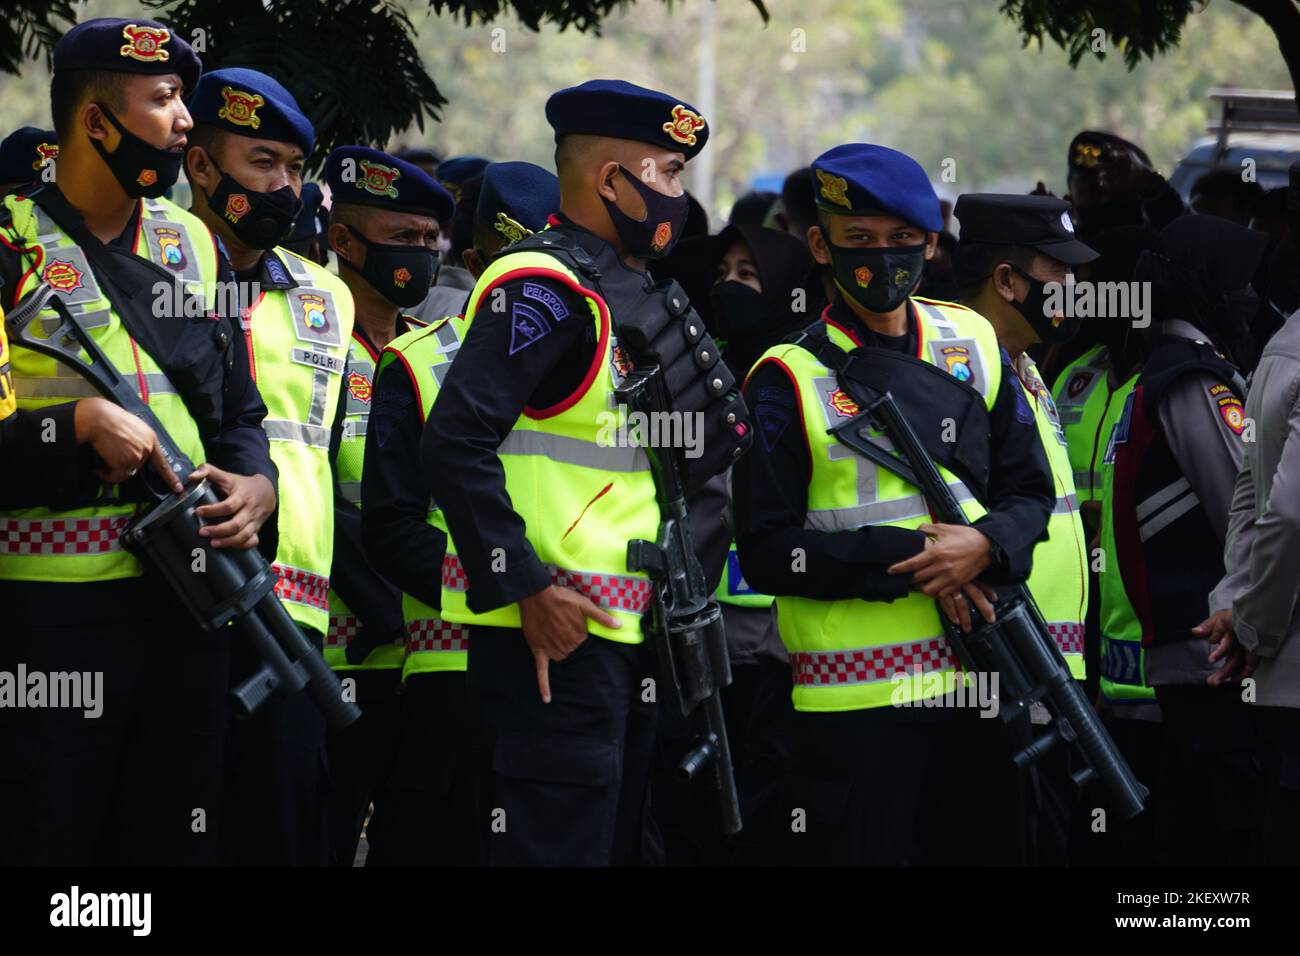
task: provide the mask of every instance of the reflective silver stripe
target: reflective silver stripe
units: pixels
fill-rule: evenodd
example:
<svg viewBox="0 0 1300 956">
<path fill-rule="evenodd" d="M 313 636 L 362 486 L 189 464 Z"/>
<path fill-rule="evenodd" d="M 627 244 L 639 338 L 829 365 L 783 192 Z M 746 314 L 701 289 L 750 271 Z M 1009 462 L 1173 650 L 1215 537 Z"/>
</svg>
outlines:
<svg viewBox="0 0 1300 956">
<path fill-rule="evenodd" d="M 1183 493 L 1190 490 L 1190 485 L 1185 476 L 1149 496 L 1136 506 L 1136 518 L 1140 521 L 1144 520 L 1159 508 Z"/>
<path fill-rule="evenodd" d="M 368 428 L 368 415 L 362 416 L 354 414 L 343 421 L 342 434 L 343 439 L 356 438 L 365 438 Z"/>
<path fill-rule="evenodd" d="M 1199 500 L 1194 492 L 1188 491 L 1186 495 L 1178 499 L 1139 527 L 1140 540 L 1144 542 L 1165 528 L 1180 517 L 1189 512 L 1199 504 Z"/>
<path fill-rule="evenodd" d="M 608 446 L 556 434 L 517 429 L 510 432 L 498 449 L 499 454 L 538 455 L 562 463 L 615 472 L 641 472 L 650 470 L 649 460 L 644 448 Z"/>
<path fill-rule="evenodd" d="M 319 425 L 310 425 L 288 420 L 266 419 L 263 423 L 264 430 L 270 440 L 287 441 L 306 445 L 310 447 L 328 449 L 330 440 L 330 428 Z"/>
<path fill-rule="evenodd" d="M 828 531 L 855 530 L 862 527 L 929 516 L 930 512 L 922 496 L 916 495 L 897 499 L 870 502 L 845 508 L 809 510 L 805 518 L 804 527 L 811 530 Z M 968 488 L 961 481 L 949 482 L 949 487 L 960 504 L 975 500 Z"/>
<path fill-rule="evenodd" d="M 360 505 L 360 495 L 361 481 L 347 481 L 345 482 L 339 482 L 339 489 L 342 496 L 353 505 Z"/>
<path fill-rule="evenodd" d="M 808 510 L 804 524 L 805 529 L 824 531 L 840 531 L 855 530 L 865 526 L 883 524 L 887 522 L 905 520 L 929 515 L 922 496 L 911 496 L 906 498 L 873 502 L 842 509 Z"/>
<path fill-rule="evenodd" d="M 956 661 L 944 636 L 935 636 L 898 644 L 833 651 L 791 652 L 790 657 L 795 685 L 835 685 L 869 683 L 891 680 L 898 674 L 910 675 L 954 668 Z"/>
<path fill-rule="evenodd" d="M 1079 503 L 1077 494 L 1070 494 L 1064 497 L 1058 497 L 1055 502 L 1052 514 L 1063 514 L 1075 512 L 1079 510 Z"/>
<path fill-rule="evenodd" d="M 77 397 L 94 396 L 100 394 L 88 381 L 78 375 L 69 374 L 68 376 L 40 377 L 15 376 L 15 381 L 19 383 L 17 390 L 22 396 L 37 398 Z M 144 377 L 146 388 L 151 395 L 178 394 L 164 373 L 145 373 Z M 138 385 L 138 378 L 134 376 L 125 376 L 130 383 Z"/>
<path fill-rule="evenodd" d="M 282 256 L 277 254 L 277 258 L 285 267 L 294 279 L 302 283 L 310 283 L 311 279 L 311 273 L 303 261 L 296 256 L 292 255 L 284 255 Z"/>
</svg>

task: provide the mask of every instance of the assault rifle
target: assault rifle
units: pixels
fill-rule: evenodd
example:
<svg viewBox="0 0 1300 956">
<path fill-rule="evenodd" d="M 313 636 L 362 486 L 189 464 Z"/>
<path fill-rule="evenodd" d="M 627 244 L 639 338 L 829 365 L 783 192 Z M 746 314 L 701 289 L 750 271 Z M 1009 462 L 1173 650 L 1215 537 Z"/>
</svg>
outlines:
<svg viewBox="0 0 1300 956">
<path fill-rule="evenodd" d="M 669 704 L 681 717 L 695 720 L 700 732 L 679 766 L 679 774 L 689 781 L 710 767 L 720 803 L 723 834 L 732 835 L 740 831 L 742 823 L 720 694 L 732 679 L 720 607 L 710 593 L 692 543 L 679 450 L 667 448 L 646 448 L 652 464 L 661 519 L 656 543 L 638 539 L 628 543 L 627 569 L 648 572 L 656 592 L 647 633 L 656 655 L 660 677 Z M 619 401 L 634 411 L 667 413 L 672 407 L 660 365 L 651 365 L 631 371 L 615 394 Z"/>
<path fill-rule="evenodd" d="M 1072 675 L 1028 589 L 1023 585 L 1000 589 L 992 625 L 973 612 L 972 632 L 966 633 L 940 613 L 948 642 L 967 671 L 998 674 L 1000 695 L 999 714 L 1005 723 L 1021 714 L 1035 702 L 1043 702 L 1053 719 L 1046 730 L 1012 758 L 1018 767 L 1027 767 L 1064 742 L 1085 761 L 1072 777 L 1079 786 L 1098 776 L 1121 814 L 1128 819 L 1142 811 L 1148 791 L 1134 775 Z M 837 369 L 838 384 L 862 411 L 829 431 L 850 449 L 919 488 L 940 523 L 970 525 L 958 501 L 892 396 L 855 380 L 843 368 Z M 865 435 L 868 424 L 881 430 L 901 455 L 896 456 L 871 442 Z"/>
<path fill-rule="evenodd" d="M 147 472 L 142 483 L 155 498 L 154 506 L 128 523 L 122 533 L 123 547 L 158 571 L 205 632 L 215 632 L 233 622 L 237 631 L 250 640 L 263 666 L 231 692 L 238 710 L 244 717 L 252 714 L 274 693 L 285 698 L 305 688 L 331 725 L 341 730 L 361 716 L 359 707 L 343 699 L 340 682 L 273 593 L 277 574 L 257 550 L 214 549 L 198 532 L 204 523 L 194 509 L 221 501 L 205 479 L 174 492 L 160 482 L 150 482 Z M 196 467 L 48 284 L 42 282 L 5 319 L 13 342 L 74 368 L 106 398 L 137 417 L 154 431 L 170 471 L 184 484 Z M 52 307 L 60 321 L 56 327 L 36 320 L 39 312 Z M 202 570 L 194 570 L 197 553 L 203 556 Z M 37 335 L 34 325 L 44 325 L 45 335 Z"/>
</svg>

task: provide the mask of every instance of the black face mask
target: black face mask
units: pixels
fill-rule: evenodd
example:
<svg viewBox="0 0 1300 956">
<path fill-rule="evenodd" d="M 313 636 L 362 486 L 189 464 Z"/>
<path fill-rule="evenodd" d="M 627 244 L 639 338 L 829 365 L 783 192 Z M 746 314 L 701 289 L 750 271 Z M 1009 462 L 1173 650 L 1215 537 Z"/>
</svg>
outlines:
<svg viewBox="0 0 1300 956">
<path fill-rule="evenodd" d="M 271 192 L 257 192 L 246 188 L 224 171 L 213 160 L 213 165 L 221 174 L 221 179 L 207 201 L 209 208 L 229 226 L 236 239 L 249 248 L 266 249 L 274 247 L 288 236 L 301 209 L 301 201 L 287 185 Z"/>
<path fill-rule="evenodd" d="M 836 283 L 841 291 L 869 311 L 879 314 L 891 312 L 904 302 L 919 284 L 923 276 L 925 244 L 908 247 L 860 248 L 836 246 L 826 237 L 827 244 L 831 252 L 832 268 Z"/>
<path fill-rule="evenodd" d="M 340 262 L 357 271 L 387 300 L 400 308 L 414 307 L 424 300 L 436 278 L 438 265 L 436 252 L 424 246 L 397 244 L 383 244 L 369 241 L 349 224 L 348 229 L 366 248 L 365 266 L 359 269 L 346 258 L 339 256 Z"/>
<path fill-rule="evenodd" d="M 1052 316 L 1047 314 L 1046 303 L 1046 283 L 1032 276 L 1012 263 L 1006 263 L 1029 284 L 1029 289 L 1023 302 L 1012 300 L 1011 304 L 1029 324 L 1041 341 L 1050 344 L 1064 342 L 1074 337 L 1081 327 L 1082 316 L 1064 316 L 1059 323 L 1054 326 Z M 1069 290 L 1069 284 L 1062 284 L 1062 296 Z M 1062 314 L 1068 311 L 1063 304 Z"/>
<path fill-rule="evenodd" d="M 667 196 L 644 185 L 624 167 L 619 168 L 625 180 L 631 184 L 640 195 L 646 207 L 646 218 L 639 221 L 626 215 L 616 204 L 601 196 L 617 233 L 627 255 L 644 260 L 658 259 L 668 254 L 677 242 L 689 211 L 689 198 L 685 193 L 677 197 Z"/>
<path fill-rule="evenodd" d="M 120 133 L 121 139 L 115 151 L 109 153 L 98 139 L 91 138 L 90 142 L 109 168 L 126 194 L 131 197 L 156 198 L 163 195 L 177 181 L 183 161 L 183 152 L 159 148 L 149 143 L 127 130 L 105 105 L 98 104 L 104 114 Z"/>
<path fill-rule="evenodd" d="M 741 281 L 729 280 L 714 285 L 710 292 L 713 308 L 713 325 L 712 334 L 717 338 L 731 343 L 763 331 L 768 322 L 767 310 L 762 293 Z"/>
</svg>

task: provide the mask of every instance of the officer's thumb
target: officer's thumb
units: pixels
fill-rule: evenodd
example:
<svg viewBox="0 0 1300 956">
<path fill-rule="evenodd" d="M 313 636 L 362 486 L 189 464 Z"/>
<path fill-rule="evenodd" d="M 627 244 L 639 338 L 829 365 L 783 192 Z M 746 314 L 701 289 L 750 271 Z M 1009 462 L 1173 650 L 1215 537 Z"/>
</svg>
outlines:
<svg viewBox="0 0 1300 956">
<path fill-rule="evenodd" d="M 585 603 L 583 607 L 583 611 L 586 616 L 610 628 L 621 628 L 621 622 L 603 610 L 597 605 L 589 599 L 584 598 Z"/>
</svg>

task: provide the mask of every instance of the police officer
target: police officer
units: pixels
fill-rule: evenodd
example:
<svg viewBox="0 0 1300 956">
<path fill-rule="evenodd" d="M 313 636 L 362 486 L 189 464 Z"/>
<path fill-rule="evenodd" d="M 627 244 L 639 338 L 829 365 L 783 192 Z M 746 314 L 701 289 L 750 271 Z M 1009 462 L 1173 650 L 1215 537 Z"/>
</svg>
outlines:
<svg viewBox="0 0 1300 956">
<path fill-rule="evenodd" d="M 348 145 L 334 150 L 327 160 L 326 175 L 333 199 L 328 239 L 340 263 L 340 275 L 356 303 L 356 319 L 349 346 L 345 379 L 343 436 L 336 457 L 337 487 L 335 515 L 334 587 L 331 592 L 331 625 L 324 652 L 331 666 L 352 678 L 363 714 L 357 723 L 330 738 L 332 863 L 351 866 L 367 811 L 373 800 L 374 808 L 367 831 L 367 865 L 392 862 L 402 840 L 394 838 L 389 804 L 401 727 L 398 693 L 404 653 L 405 635 L 400 593 L 371 567 L 362 547 L 361 493 L 372 391 L 380 352 L 397 337 L 420 324 L 402 312 L 424 300 L 435 274 L 439 221 L 452 216 L 452 197 L 419 168 L 375 149 Z"/>
<path fill-rule="evenodd" d="M 1026 350 L 1035 343 L 1068 341 L 1077 331 L 1080 319 L 1066 316 L 1064 293 L 1072 287 L 1072 268 L 1097 258 L 1096 252 L 1075 238 L 1068 204 L 1053 197 L 1028 195 L 965 194 L 959 197 L 953 213 L 961 223 L 961 237 L 954 263 L 963 303 L 988 319 L 1003 350 L 1008 354 L 1034 415 L 1039 435 L 1053 478 L 1056 500 L 1048 526 L 1048 539 L 1037 544 L 1028 585 L 1075 679 L 1085 678 L 1084 640 L 1088 590 L 1088 549 L 1064 433 L 1052 397 Z M 1024 778 L 1028 793 L 1035 794 L 1035 861 L 1066 863 L 1074 787 L 1064 749 L 1059 749 Z"/>
<path fill-rule="evenodd" d="M 1249 287 L 1267 245 L 1267 237 L 1216 217 L 1197 215 L 1176 219 L 1160 232 L 1155 248 L 1139 259 L 1136 280 L 1151 283 L 1154 318 L 1152 348 L 1112 435 L 1113 478 L 1109 490 L 1117 562 L 1103 573 L 1118 574 L 1140 624 L 1143 676 L 1159 701 L 1170 758 L 1171 862 L 1247 862 L 1251 853 L 1250 836 L 1258 776 L 1253 735 L 1241 688 L 1223 680 L 1227 665 L 1218 659 L 1222 651 L 1194 630 L 1214 607 L 1207 599 L 1224 574 L 1223 552 L 1235 479 L 1242 462 L 1245 385 L 1232 359 L 1249 347 L 1249 324 L 1259 304 Z"/>
<path fill-rule="evenodd" d="M 1055 505 L 1048 526 L 1048 539 L 1035 548 L 1029 587 L 1076 679 L 1084 678 L 1084 619 L 1087 602 L 1087 547 L 1066 442 L 1054 402 L 1026 348 L 1040 342 L 1053 343 L 1069 340 L 1078 329 L 1080 318 L 1066 315 L 1064 296 L 1073 268 L 1098 257 L 1096 252 L 1075 238 L 1068 203 L 1053 197 L 1025 195 L 965 194 L 958 199 L 954 212 L 962 227 L 956 267 L 964 304 L 990 321 L 1002 349 L 1008 354 L 1031 408 L 1055 486 Z"/>
<path fill-rule="evenodd" d="M 1015 780 L 998 720 L 980 720 L 977 709 L 923 704 L 951 703 L 955 662 L 940 625 L 939 612 L 969 629 L 968 598 L 986 619 L 993 617 L 991 584 L 1024 579 L 1053 505 L 1052 484 L 1033 414 L 987 320 L 965 307 L 912 296 L 943 225 L 938 200 L 922 168 L 908 156 L 880 145 L 848 144 L 823 153 L 813 164 L 819 223 L 808 231 L 811 252 L 834 272 L 835 298 L 800 342 L 770 348 L 751 372 L 745 387 L 760 440 L 733 474 L 740 565 L 751 588 L 776 595 L 781 637 L 790 653 L 794 677 L 794 787 L 790 808 L 804 813 L 806 830 L 794 834 L 796 858 L 814 861 L 896 863 L 959 859 L 962 852 L 981 860 L 1020 861 Z M 970 488 L 975 475 L 945 475 L 975 526 L 933 524 L 917 489 L 838 445 L 826 429 L 858 412 L 820 356 L 837 361 L 821 340 L 856 354 L 891 372 L 890 388 L 929 447 L 940 446 L 942 420 L 987 415 L 988 431 L 977 444 L 989 468 L 986 488 Z M 984 780 L 981 788 L 953 787 L 952 780 Z M 926 367 L 935 366 L 958 382 L 950 386 Z M 986 824 L 973 833 L 971 814 Z"/>
<path fill-rule="evenodd" d="M 58 152 L 57 138 L 54 130 L 44 130 L 34 127 L 22 127 L 0 141 L 0 198 L 18 188 L 41 178 L 47 165 L 57 158 Z"/>
<path fill-rule="evenodd" d="M 710 431 L 687 479 L 697 485 L 720 469 L 706 452 L 730 457 L 744 442 L 743 405 L 724 410 L 731 382 L 699 320 L 687 318 L 684 293 L 655 288 L 644 264 L 672 249 L 689 210 L 679 173 L 708 140 L 706 118 L 675 97 L 619 81 L 596 80 L 553 94 L 545 112 L 556 133 L 561 202 L 554 226 L 499 256 L 478 280 L 465 313 L 470 327 L 421 437 L 421 472 L 444 514 L 457 554 L 450 568 L 444 567 L 443 617 L 470 621 L 469 680 L 493 737 L 488 796 L 491 863 L 603 864 L 640 859 L 654 716 L 644 681 L 652 679 L 640 626 L 652 595 L 647 575 L 627 568 L 628 541 L 654 538 L 660 522 L 646 450 L 618 439 L 615 390 L 633 361 L 621 340 L 670 308 L 671 341 L 659 358 L 665 368 L 679 360 L 702 368 L 696 387 L 717 402 L 702 413 Z"/>
<path fill-rule="evenodd" d="M 386 348 L 379 364 L 371 430 L 367 433 L 362 516 L 364 543 L 375 567 L 403 590 L 402 606 L 406 625 L 406 653 L 402 668 L 402 727 L 392 794 L 398 831 L 396 862 L 407 864 L 477 864 L 482 860 L 483 832 L 475 807 L 476 774 L 473 762 L 481 729 L 476 710 L 466 697 L 467 627 L 442 619 L 442 566 L 449 549 L 445 522 L 419 474 L 420 434 L 461 340 L 466 324 L 459 314 L 399 337 Z M 526 162 L 493 163 L 485 172 L 474 216 L 472 252 L 467 264 L 477 278 L 503 248 L 546 227 L 548 214 L 559 208 L 559 184 L 554 174 Z"/>
<path fill-rule="evenodd" d="M 95 862 L 213 862 L 219 818 L 227 684 L 227 637 L 200 634 L 187 610 L 121 546 L 120 530 L 149 496 L 140 486 L 146 464 L 174 488 L 151 429 L 99 398 L 71 368 L 16 346 L 9 359 L 20 409 L 40 418 L 42 430 L 61 447 L 46 467 L 5 475 L 0 495 L 0 602 L 6 609 L 3 670 L 21 662 L 31 671 L 103 674 L 97 719 L 86 719 L 82 709 L 23 709 L 15 753 L 4 754 L 5 789 L 21 803 L 2 841 L 17 860 L 73 865 Z M 203 223 L 160 197 L 178 176 L 191 120 L 181 96 L 199 80 L 200 62 L 188 44 L 162 24 L 147 20 L 96 19 L 74 26 L 55 47 L 51 100 L 60 149 L 57 181 L 4 199 L 0 269 L 11 308 L 43 281 L 53 289 L 150 406 L 172 437 L 226 500 L 198 510 L 214 547 L 254 548 L 263 522 L 275 507 L 275 471 L 260 424 L 265 413 L 232 321 L 182 322 L 182 315 L 211 312 L 221 299 L 208 297 L 227 268 Z M 158 282 L 182 299 L 179 315 L 172 297 L 125 296 L 123 289 L 154 288 Z"/>
<path fill-rule="evenodd" d="M 353 324 L 353 302 L 346 285 L 320 266 L 278 247 L 298 215 L 302 168 L 314 142 L 314 130 L 290 93 L 271 77 L 246 69 L 224 69 L 205 75 L 190 100 L 195 126 L 185 160 L 193 191 L 192 208 L 229 250 L 241 300 L 242 343 L 269 407 L 264 426 L 284 489 L 278 514 L 279 545 L 275 554 L 276 592 L 295 622 L 318 647 L 328 630 L 331 563 L 334 541 L 331 448 L 339 433 L 345 362 Z M 241 863 L 319 864 L 324 854 L 325 725 L 323 716 L 306 695 L 269 701 L 253 719 L 233 724 L 229 775 L 231 817 L 228 844 L 232 860 Z M 233 664 L 236 680 L 258 663 L 238 652 Z"/>
</svg>

